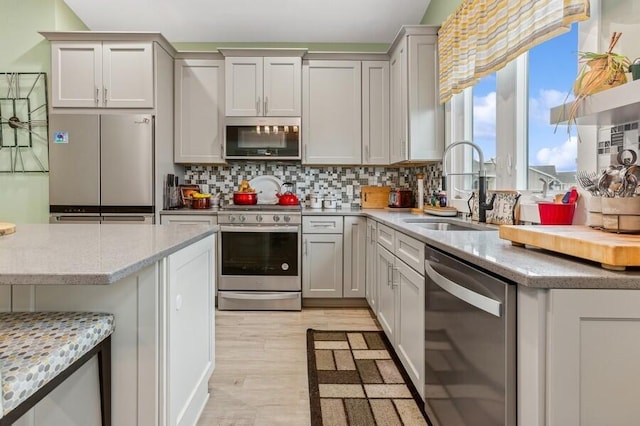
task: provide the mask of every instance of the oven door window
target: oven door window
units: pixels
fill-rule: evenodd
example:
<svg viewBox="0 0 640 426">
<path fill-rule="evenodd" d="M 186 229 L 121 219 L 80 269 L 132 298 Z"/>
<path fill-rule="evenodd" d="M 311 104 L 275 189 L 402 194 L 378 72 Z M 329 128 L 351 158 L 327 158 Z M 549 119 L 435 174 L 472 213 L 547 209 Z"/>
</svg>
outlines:
<svg viewBox="0 0 640 426">
<path fill-rule="evenodd" d="M 297 276 L 299 267 L 298 255 L 299 251 L 298 244 L 298 232 L 232 232 L 226 231 L 221 233 L 221 275 L 258 276 Z"/>
</svg>

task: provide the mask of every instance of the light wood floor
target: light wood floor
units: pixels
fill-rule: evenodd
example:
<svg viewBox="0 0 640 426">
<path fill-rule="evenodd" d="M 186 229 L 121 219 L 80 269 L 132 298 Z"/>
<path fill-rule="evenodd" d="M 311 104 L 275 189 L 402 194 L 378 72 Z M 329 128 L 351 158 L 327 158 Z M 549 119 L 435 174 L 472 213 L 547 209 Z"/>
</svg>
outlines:
<svg viewBox="0 0 640 426">
<path fill-rule="evenodd" d="M 306 308 L 300 312 L 260 312 L 216 311 L 216 366 L 209 385 L 211 395 L 198 424 L 199 426 L 222 425 L 275 425 L 302 426 L 310 424 L 308 393 L 306 348 L 306 332 L 308 328 L 331 330 L 375 330 L 379 328 L 367 309 L 332 309 Z"/>
</svg>

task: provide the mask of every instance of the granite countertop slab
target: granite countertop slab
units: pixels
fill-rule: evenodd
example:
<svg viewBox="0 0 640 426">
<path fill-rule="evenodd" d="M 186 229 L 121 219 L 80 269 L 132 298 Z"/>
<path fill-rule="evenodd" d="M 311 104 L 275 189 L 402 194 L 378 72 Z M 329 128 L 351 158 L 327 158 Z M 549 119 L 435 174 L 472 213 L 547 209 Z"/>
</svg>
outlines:
<svg viewBox="0 0 640 426">
<path fill-rule="evenodd" d="M 488 271 L 521 285 L 538 288 L 595 289 L 640 289 L 640 268 L 630 268 L 626 271 L 613 271 L 604 269 L 597 263 L 536 248 L 513 246 L 510 241 L 500 239 L 498 235 L 498 227 L 493 225 L 473 224 L 458 219 L 440 218 L 435 216 L 388 212 L 383 210 L 363 209 L 362 214 L 435 247 Z M 434 221 L 457 221 L 490 230 L 482 231 L 441 231 L 429 230 L 407 222 L 405 220 L 426 219 Z"/>
<path fill-rule="evenodd" d="M 0 285 L 44 285 L 48 284 L 83 285 L 99 285 L 110 284 L 128 276 L 179 250 L 216 232 L 218 228 L 202 224 L 174 225 L 111 224 L 107 225 L 89 224 L 26 224 L 18 225 L 15 233 L 0 237 Z"/>
</svg>

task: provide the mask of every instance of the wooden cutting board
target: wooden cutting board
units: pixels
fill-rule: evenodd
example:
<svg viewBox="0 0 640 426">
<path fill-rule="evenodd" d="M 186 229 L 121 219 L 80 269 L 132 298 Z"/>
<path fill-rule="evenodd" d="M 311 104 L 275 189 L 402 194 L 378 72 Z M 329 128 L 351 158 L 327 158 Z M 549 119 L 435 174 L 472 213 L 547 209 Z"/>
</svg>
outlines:
<svg viewBox="0 0 640 426">
<path fill-rule="evenodd" d="M 361 186 L 361 192 L 362 208 L 384 208 L 388 206 L 389 196 L 390 191 L 392 187 L 384 186 L 381 187 L 377 186 Z"/>
<path fill-rule="evenodd" d="M 0 222 L 0 236 L 13 233 L 16 231 L 16 225 L 12 223 L 8 223 Z"/>
<path fill-rule="evenodd" d="M 569 225 L 565 226 L 551 225 L 532 225 L 528 226 L 516 225 L 502 225 L 499 229 L 500 238 L 511 241 L 515 245 L 528 245 L 601 263 L 602 268 L 617 270 L 622 270 L 630 266 L 640 266 L 640 235 L 611 233 L 593 229 L 587 226 Z"/>
</svg>

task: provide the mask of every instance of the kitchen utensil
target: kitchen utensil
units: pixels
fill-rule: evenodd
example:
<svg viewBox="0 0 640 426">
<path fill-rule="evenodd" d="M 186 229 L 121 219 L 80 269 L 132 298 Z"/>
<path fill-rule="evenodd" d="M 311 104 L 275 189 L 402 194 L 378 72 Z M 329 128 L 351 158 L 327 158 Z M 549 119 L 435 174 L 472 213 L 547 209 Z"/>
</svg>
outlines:
<svg viewBox="0 0 640 426">
<path fill-rule="evenodd" d="M 593 172 L 579 171 L 576 176 L 576 180 L 581 187 L 595 196 L 599 195 L 599 189 L 597 184 L 599 177 L 598 179 L 597 173 Z"/>
<path fill-rule="evenodd" d="M 192 196 L 191 209 L 209 209 L 211 206 L 211 194 L 202 194 L 194 193 Z"/>
<path fill-rule="evenodd" d="M 276 192 L 276 196 L 278 199 L 278 205 L 299 205 L 299 199 L 291 190 L 293 187 L 293 183 L 287 182 L 282 184 L 283 187 L 291 188 L 285 192 L 281 194 Z"/>
<path fill-rule="evenodd" d="M 316 191 L 310 195 L 309 203 L 309 207 L 314 209 L 318 209 L 322 208 L 323 204 L 323 200 L 322 197 L 319 192 Z"/>
<path fill-rule="evenodd" d="M 326 209 L 336 209 L 337 207 L 337 197 L 333 194 L 329 194 L 324 197 L 323 202 L 323 207 Z"/>
<path fill-rule="evenodd" d="M 389 195 L 391 188 L 387 186 L 361 186 L 361 204 L 362 208 L 384 208 L 388 206 Z"/>
<path fill-rule="evenodd" d="M 281 189 L 282 183 L 277 177 L 264 175 L 263 176 L 259 176 L 249 181 L 252 188 L 259 194 L 258 199 L 258 204 L 278 204 L 278 198 L 276 195 Z"/>
<path fill-rule="evenodd" d="M 258 192 L 240 192 L 234 191 L 233 196 L 233 205 L 250 205 L 257 204 L 258 200 Z"/>
<path fill-rule="evenodd" d="M 633 237 L 600 231 L 582 225 L 558 226 L 528 225 L 504 225 L 499 227 L 499 238 L 512 241 L 512 244 L 521 246 L 542 248 L 559 253 L 593 261 L 600 263 L 604 268 L 622 270 L 629 266 L 640 266 L 640 245 L 633 242 Z"/>
</svg>

